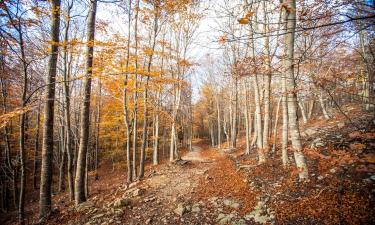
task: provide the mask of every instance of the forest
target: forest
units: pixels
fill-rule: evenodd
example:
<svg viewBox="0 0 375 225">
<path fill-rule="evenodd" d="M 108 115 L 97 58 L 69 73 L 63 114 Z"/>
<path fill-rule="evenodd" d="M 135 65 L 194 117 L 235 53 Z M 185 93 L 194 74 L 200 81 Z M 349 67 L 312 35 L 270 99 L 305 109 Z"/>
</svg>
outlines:
<svg viewBox="0 0 375 225">
<path fill-rule="evenodd" d="M 88 225 L 135 224 L 375 224 L 375 0 L 0 0 L 0 224 L 83 224 Z"/>
</svg>

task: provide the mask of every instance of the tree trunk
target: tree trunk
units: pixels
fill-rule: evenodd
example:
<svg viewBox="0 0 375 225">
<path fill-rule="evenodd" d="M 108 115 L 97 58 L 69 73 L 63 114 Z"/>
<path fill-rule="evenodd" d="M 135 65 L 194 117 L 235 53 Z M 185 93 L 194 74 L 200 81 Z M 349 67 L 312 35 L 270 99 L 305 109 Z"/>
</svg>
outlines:
<svg viewBox="0 0 375 225">
<path fill-rule="evenodd" d="M 52 178 L 52 172 L 53 164 L 52 166 L 53 156 L 53 142 L 54 120 L 54 110 L 55 88 L 55 82 L 57 71 L 58 48 L 58 44 L 51 44 L 51 54 L 48 65 L 48 73 L 46 93 L 43 132 L 42 157 L 41 173 L 40 192 L 40 196 L 39 205 L 40 209 L 39 214 L 40 218 L 45 218 L 50 214 L 51 210 L 51 200 Z M 59 43 L 60 23 L 60 0 L 52 0 L 52 16 L 51 35 L 53 43 Z"/>
<path fill-rule="evenodd" d="M 250 140 L 251 136 L 250 124 L 251 122 L 249 118 L 249 106 L 248 91 L 246 83 L 248 81 L 244 80 L 245 99 L 245 108 L 244 112 L 245 120 L 246 138 L 246 145 L 245 154 L 248 155 L 250 154 L 251 146 Z"/>
<path fill-rule="evenodd" d="M 33 189 L 36 190 L 37 188 L 37 179 L 38 161 L 38 157 L 40 133 L 40 113 L 41 103 L 39 99 L 37 114 L 37 123 L 35 141 L 34 151 L 33 174 Z"/>
<path fill-rule="evenodd" d="M 300 109 L 303 121 L 303 123 L 307 123 L 307 118 L 305 108 L 304 103 L 300 101 L 298 101 L 298 105 Z"/>
<path fill-rule="evenodd" d="M 285 48 L 286 58 L 284 63 L 285 67 L 285 76 L 287 80 L 287 85 L 288 115 L 290 134 L 292 142 L 292 146 L 294 151 L 294 155 L 297 167 L 300 171 L 299 175 L 300 179 L 308 179 L 308 171 L 304 156 L 302 152 L 302 147 L 300 138 L 300 134 L 298 122 L 297 111 L 297 102 L 295 86 L 294 67 L 294 44 L 296 21 L 296 0 L 286 1 L 287 6 L 283 7 L 286 24 L 286 31 L 288 32 L 285 36 Z"/>
<path fill-rule="evenodd" d="M 274 134 L 272 150 L 272 153 L 275 153 L 276 149 L 277 137 L 277 128 L 279 116 L 280 106 L 282 99 L 282 97 L 280 97 L 278 102 L 277 105 L 275 119 L 274 128 L 274 132 L 273 132 Z"/>
<path fill-rule="evenodd" d="M 75 181 L 75 204 L 77 205 L 81 203 L 86 201 L 85 188 L 85 180 L 86 160 L 88 148 L 89 134 L 90 101 L 91 91 L 91 78 L 93 71 L 92 69 L 93 65 L 94 43 L 95 33 L 95 24 L 96 16 L 97 0 L 90 0 L 90 6 L 88 18 L 87 31 L 87 40 L 88 42 L 86 51 L 86 75 L 84 79 L 84 100 L 83 105 L 81 111 L 81 118 L 80 137 L 81 137 L 78 154 L 77 161 L 77 165 Z"/>
<path fill-rule="evenodd" d="M 68 49 L 67 45 L 64 45 L 64 54 L 63 52 L 64 66 L 63 70 L 64 78 L 63 76 L 64 81 L 64 85 L 65 107 L 64 113 L 65 118 L 66 134 L 66 143 L 65 148 L 66 146 L 67 160 L 68 186 L 69 190 L 69 196 L 71 201 L 74 200 L 74 186 L 73 163 L 72 140 L 71 128 L 70 97 L 70 87 L 69 83 L 70 75 L 70 69 L 68 63 Z M 67 14 L 67 19 L 64 37 L 64 43 L 68 43 L 69 39 L 70 19 L 70 12 L 73 6 L 73 0 L 68 7 Z"/>
</svg>

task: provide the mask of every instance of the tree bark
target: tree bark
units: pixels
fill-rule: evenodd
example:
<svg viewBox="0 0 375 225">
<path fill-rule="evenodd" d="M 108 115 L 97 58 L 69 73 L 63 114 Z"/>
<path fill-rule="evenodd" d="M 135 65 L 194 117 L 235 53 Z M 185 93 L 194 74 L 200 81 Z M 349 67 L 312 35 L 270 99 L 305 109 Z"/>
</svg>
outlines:
<svg viewBox="0 0 375 225">
<path fill-rule="evenodd" d="M 302 152 L 302 146 L 300 138 L 300 134 L 298 122 L 297 111 L 297 102 L 295 86 L 294 67 L 294 44 L 296 21 L 296 0 L 292 0 L 290 1 L 285 1 L 286 5 L 287 6 L 283 7 L 286 25 L 286 31 L 288 32 L 285 36 L 285 51 L 286 57 L 284 63 L 285 69 L 285 73 L 287 89 L 288 113 L 289 127 L 293 150 L 297 168 L 300 170 L 299 177 L 301 179 L 308 179 L 308 171 L 304 156 Z"/>
<path fill-rule="evenodd" d="M 90 0 L 90 5 L 87 28 L 87 41 L 88 41 L 86 49 L 86 74 L 84 80 L 84 100 L 83 105 L 81 111 L 81 116 L 80 137 L 81 137 L 78 154 L 77 161 L 77 165 L 75 181 L 75 204 L 77 205 L 81 203 L 86 201 L 85 188 L 85 180 L 86 160 L 88 148 L 89 134 L 90 101 L 91 91 L 91 84 L 93 69 L 94 40 L 95 36 L 95 24 L 96 16 L 97 0 Z"/>
<path fill-rule="evenodd" d="M 59 43 L 60 23 L 60 0 L 52 0 L 52 16 L 51 35 L 53 43 L 51 44 L 51 54 L 48 65 L 48 73 L 46 93 L 46 99 L 44 115 L 43 135 L 42 154 L 41 177 L 40 187 L 39 214 L 40 218 L 45 218 L 50 214 L 51 210 L 51 200 L 52 178 L 52 172 L 53 164 L 52 166 L 53 156 L 53 142 L 54 120 L 54 111 L 55 89 L 55 82 L 57 71 L 58 49 L 58 45 L 54 43 Z"/>
</svg>

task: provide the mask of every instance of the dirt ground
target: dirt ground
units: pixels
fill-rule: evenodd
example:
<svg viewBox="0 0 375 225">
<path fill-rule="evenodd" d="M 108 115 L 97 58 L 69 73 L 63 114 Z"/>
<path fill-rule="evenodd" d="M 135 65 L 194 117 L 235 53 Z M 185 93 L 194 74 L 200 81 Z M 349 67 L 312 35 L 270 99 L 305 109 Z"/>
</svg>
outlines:
<svg viewBox="0 0 375 225">
<path fill-rule="evenodd" d="M 293 155 L 290 151 L 290 167 L 281 167 L 280 151 L 270 152 L 266 163 L 258 166 L 256 151 L 252 150 L 250 155 L 244 155 L 244 141 L 240 139 L 238 149 L 225 149 L 225 142 L 220 149 L 210 147 L 203 141 L 195 143 L 192 152 L 183 151 L 182 158 L 172 163 L 165 162 L 157 166 L 147 165 L 145 179 L 128 185 L 125 184 L 126 176 L 124 171 L 112 171 L 109 166 L 102 166 L 99 171 L 99 181 L 91 179 L 88 202 L 76 207 L 69 201 L 66 193 L 54 195 L 54 211 L 45 224 L 201 224 L 365 224 L 375 224 L 374 194 L 375 190 L 375 126 L 368 115 L 363 115 L 352 109 L 352 120 L 348 121 L 338 115 L 329 121 L 313 121 L 302 126 L 302 132 L 309 171 L 309 180 L 299 182 L 293 159 Z M 37 201 L 38 192 L 30 190 L 27 212 L 28 224 L 36 223 Z M 1 224 L 12 224 L 16 216 L 16 211 L 1 218 Z"/>
</svg>

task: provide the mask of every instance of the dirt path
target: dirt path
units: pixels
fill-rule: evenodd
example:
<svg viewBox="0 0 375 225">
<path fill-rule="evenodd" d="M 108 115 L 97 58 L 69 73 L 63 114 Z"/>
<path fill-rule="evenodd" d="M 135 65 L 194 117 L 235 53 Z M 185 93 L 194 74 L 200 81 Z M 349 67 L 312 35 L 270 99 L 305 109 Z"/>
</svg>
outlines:
<svg viewBox="0 0 375 225">
<path fill-rule="evenodd" d="M 89 202 L 87 207 L 83 206 L 77 211 L 84 211 L 85 217 L 81 217 L 78 221 L 70 221 L 70 224 L 121 224 L 251 224 L 249 212 L 253 209 L 255 196 L 250 192 L 246 181 L 236 169 L 228 155 L 220 151 L 212 149 L 204 145 L 195 145 L 192 151 L 183 156 L 181 160 L 157 168 L 148 173 L 146 179 L 128 187 L 121 187 L 105 199 Z"/>
</svg>

